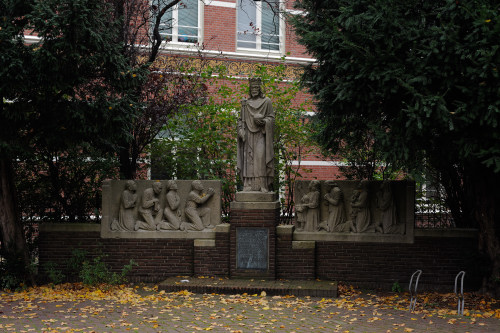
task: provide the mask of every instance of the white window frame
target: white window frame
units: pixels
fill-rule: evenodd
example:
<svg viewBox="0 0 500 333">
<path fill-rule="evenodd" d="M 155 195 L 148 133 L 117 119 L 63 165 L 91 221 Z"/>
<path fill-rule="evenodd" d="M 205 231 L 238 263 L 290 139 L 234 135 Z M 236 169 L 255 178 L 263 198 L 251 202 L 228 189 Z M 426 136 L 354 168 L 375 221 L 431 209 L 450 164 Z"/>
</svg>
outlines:
<svg viewBox="0 0 500 333">
<path fill-rule="evenodd" d="M 285 54 L 285 20 L 282 14 L 278 16 L 279 23 L 279 50 L 272 50 L 262 49 L 262 33 L 255 33 L 256 37 L 256 48 L 247 48 L 238 46 L 238 38 L 239 34 L 238 27 L 238 18 L 239 14 L 238 11 L 240 10 L 239 1 L 241 0 L 236 0 L 236 34 L 236 39 L 235 43 L 237 51 L 244 51 L 245 53 L 264 54 L 262 53 L 269 54 L 269 53 L 283 55 Z M 256 29 L 259 29 L 260 32 L 262 28 L 262 1 L 255 1 L 256 9 Z M 285 3 L 280 0 L 279 3 L 279 12 L 283 14 L 285 7 Z"/>
<path fill-rule="evenodd" d="M 202 44 L 204 36 L 204 21 L 204 1 L 198 0 L 198 36 L 197 34 L 198 40 L 196 43 L 178 41 L 179 36 L 178 31 L 178 14 L 179 4 L 175 5 L 172 9 L 172 40 L 170 41 L 162 40 L 162 47 L 173 48 L 179 48 L 187 47 L 187 48 Z M 167 35 L 160 32 L 162 39 Z"/>
</svg>

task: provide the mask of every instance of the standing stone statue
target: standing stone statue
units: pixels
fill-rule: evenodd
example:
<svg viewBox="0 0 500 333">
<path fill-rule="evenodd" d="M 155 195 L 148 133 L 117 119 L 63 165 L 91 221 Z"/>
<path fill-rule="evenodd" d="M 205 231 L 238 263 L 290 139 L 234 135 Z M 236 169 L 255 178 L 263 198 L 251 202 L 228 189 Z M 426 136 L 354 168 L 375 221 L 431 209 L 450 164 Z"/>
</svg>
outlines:
<svg viewBox="0 0 500 333">
<path fill-rule="evenodd" d="M 134 228 L 136 231 L 140 229 L 152 231 L 156 230 L 157 223 L 160 222 L 162 213 L 160 209 L 159 196 L 163 188 L 163 186 L 161 182 L 158 181 L 153 183 L 152 187 L 145 190 L 144 191 L 142 196 L 141 205 L 138 210 L 140 215 L 145 221 L 137 221 Z"/>
<path fill-rule="evenodd" d="M 136 204 L 137 198 L 137 194 L 135 193 L 137 188 L 136 182 L 132 180 L 128 180 L 126 183 L 125 189 L 122 193 L 120 200 L 120 204 L 119 213 L 118 219 L 114 219 L 111 225 L 111 230 L 116 231 L 134 231 L 134 228 L 136 220 L 134 214 L 134 208 Z"/>
<path fill-rule="evenodd" d="M 180 204 L 180 198 L 178 192 L 177 193 L 178 187 L 176 180 L 169 180 L 167 184 L 167 192 L 166 196 L 164 212 L 164 216 L 165 220 L 157 224 L 157 230 L 180 230 L 182 212 L 179 208 Z"/>
<path fill-rule="evenodd" d="M 206 228 L 214 228 L 210 220 L 210 215 L 211 211 L 209 207 L 199 207 L 211 198 L 215 192 L 213 188 L 209 188 L 205 194 L 203 184 L 198 180 L 192 181 L 192 189 L 188 196 L 185 209 L 185 214 L 188 222 L 183 222 L 180 227 L 180 230 L 189 231 L 189 230 L 200 231 Z"/>
<path fill-rule="evenodd" d="M 272 189 L 272 185 L 274 176 L 274 151 L 273 147 L 274 133 L 274 112 L 270 98 L 264 96 L 261 89 L 261 80 L 253 78 L 249 80 L 250 92 L 250 98 L 241 101 L 241 112 L 238 121 L 238 138 L 237 165 L 238 171 L 243 181 L 243 191 L 260 191 L 265 193 Z"/>
</svg>

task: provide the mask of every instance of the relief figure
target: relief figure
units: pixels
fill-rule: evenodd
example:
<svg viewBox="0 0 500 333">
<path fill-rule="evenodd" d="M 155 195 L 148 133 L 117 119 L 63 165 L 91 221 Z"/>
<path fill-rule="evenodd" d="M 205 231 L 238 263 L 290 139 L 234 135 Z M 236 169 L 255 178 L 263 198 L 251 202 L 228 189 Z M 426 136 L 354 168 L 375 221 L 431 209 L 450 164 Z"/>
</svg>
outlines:
<svg viewBox="0 0 500 333">
<path fill-rule="evenodd" d="M 274 134 L 274 112 L 271 101 L 268 97 L 265 97 L 261 89 L 261 79 L 250 79 L 249 82 L 250 95 L 249 99 L 242 100 L 241 105 L 241 111 L 237 129 L 238 133 L 237 165 L 238 171 L 243 181 L 243 191 L 256 191 L 267 192 L 272 189 L 272 185 L 274 176 L 274 150 L 273 146 Z"/>
<path fill-rule="evenodd" d="M 192 181 L 192 189 L 187 198 L 185 209 L 185 215 L 188 221 L 186 222 L 182 222 L 180 226 L 180 230 L 189 231 L 191 230 L 196 231 L 200 231 L 206 228 L 214 228 L 215 226 L 211 225 L 210 216 L 211 211 L 209 207 L 200 207 L 212 197 L 215 192 L 214 189 L 210 188 L 205 193 L 203 184 L 198 180 Z"/>
<path fill-rule="evenodd" d="M 388 234 L 404 234 L 405 230 L 405 224 L 397 224 L 397 213 L 390 181 L 384 180 L 381 185 L 377 193 L 377 205 L 381 213 L 380 217 L 380 221 L 376 224 L 376 231 L 381 233 Z"/>
<path fill-rule="evenodd" d="M 371 223 L 371 217 L 369 203 L 368 185 L 368 181 L 361 181 L 358 185 L 357 189 L 353 193 L 351 200 L 351 204 L 352 210 L 351 214 L 352 220 L 354 227 L 355 232 L 359 233 L 366 232 L 374 232 L 375 230 L 374 226 Z"/>
<path fill-rule="evenodd" d="M 347 221 L 344 203 L 344 196 L 343 192 L 340 188 L 337 183 L 332 181 L 328 181 L 327 184 L 330 190 L 324 197 L 326 206 L 328 204 L 328 220 L 321 222 L 319 226 L 319 230 L 324 230 L 328 232 L 345 232 L 354 231 L 354 229 L 352 221 Z"/>
<path fill-rule="evenodd" d="M 136 204 L 137 198 L 136 190 L 137 188 L 135 181 L 131 180 L 126 181 L 125 190 L 121 193 L 119 213 L 118 219 L 114 219 L 111 225 L 111 230 L 116 231 L 134 231 L 135 221 L 136 223 L 136 218 L 134 215 L 134 209 Z"/>
<path fill-rule="evenodd" d="M 167 182 L 167 186 L 166 190 L 168 191 L 166 195 L 165 206 L 163 213 L 165 220 L 158 223 L 156 229 L 159 230 L 180 230 L 182 212 L 180 208 L 180 198 L 178 192 L 178 186 L 176 180 L 170 180 Z"/>
<path fill-rule="evenodd" d="M 161 182 L 158 181 L 153 183 L 152 187 L 147 189 L 143 192 L 141 201 L 141 205 L 138 210 L 140 217 L 142 217 L 144 221 L 137 221 L 134 228 L 136 231 L 140 229 L 144 230 L 155 231 L 157 224 L 161 219 L 162 215 L 160 208 L 159 196 L 163 188 L 163 186 Z"/>
<path fill-rule="evenodd" d="M 301 203 L 295 206 L 297 217 L 297 231 L 304 231 L 313 232 L 318 231 L 319 221 L 319 217 L 320 209 L 319 211 L 320 197 L 320 181 L 314 180 L 309 183 L 308 193 L 301 197 Z"/>
</svg>

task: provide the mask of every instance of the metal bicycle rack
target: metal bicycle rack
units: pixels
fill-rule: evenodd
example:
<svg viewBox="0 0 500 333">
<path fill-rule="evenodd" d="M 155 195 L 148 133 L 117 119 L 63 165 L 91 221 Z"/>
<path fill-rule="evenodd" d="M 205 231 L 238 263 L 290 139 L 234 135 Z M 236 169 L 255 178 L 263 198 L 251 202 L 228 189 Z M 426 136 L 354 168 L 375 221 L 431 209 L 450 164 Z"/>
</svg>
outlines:
<svg viewBox="0 0 500 333">
<path fill-rule="evenodd" d="M 463 315 L 464 309 L 464 303 L 463 285 L 464 281 L 465 271 L 460 271 L 457 275 L 455 279 L 455 284 L 454 291 L 458 298 L 458 307 L 457 314 L 459 315 Z M 459 291 L 458 293 L 457 286 L 458 280 L 460 277 L 461 283 L 460 293 Z"/>
<path fill-rule="evenodd" d="M 417 270 L 412 274 L 409 285 L 410 298 L 410 302 L 409 311 L 412 312 L 416 309 L 415 308 L 417 301 L 417 291 L 419 279 L 421 274 L 422 274 L 422 270 Z M 413 285 L 413 284 L 414 277 L 415 279 L 415 284 Z M 414 287 L 412 289 L 412 284 L 413 286 Z"/>
</svg>

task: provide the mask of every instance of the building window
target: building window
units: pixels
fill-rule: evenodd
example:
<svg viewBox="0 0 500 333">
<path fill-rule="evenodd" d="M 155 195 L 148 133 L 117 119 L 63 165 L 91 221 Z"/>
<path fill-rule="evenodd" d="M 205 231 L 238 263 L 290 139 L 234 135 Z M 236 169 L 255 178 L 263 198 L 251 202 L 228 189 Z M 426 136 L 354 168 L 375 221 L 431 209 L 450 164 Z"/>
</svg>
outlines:
<svg viewBox="0 0 500 333">
<path fill-rule="evenodd" d="M 161 36 L 170 42 L 179 43 L 199 43 L 201 38 L 200 33 L 200 20 L 202 6 L 199 2 L 199 0 L 184 0 L 167 11 L 163 16 L 159 27 Z"/>
<path fill-rule="evenodd" d="M 237 13 L 237 47 L 246 49 L 280 51 L 280 29 L 279 0 L 271 0 L 254 2 L 253 0 L 238 0 Z"/>
</svg>

